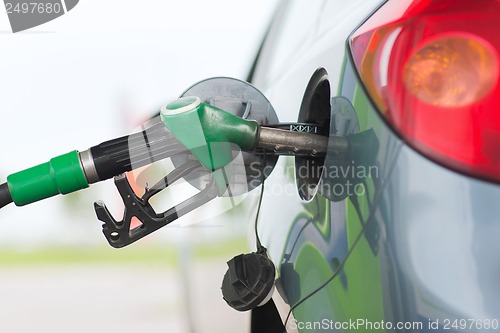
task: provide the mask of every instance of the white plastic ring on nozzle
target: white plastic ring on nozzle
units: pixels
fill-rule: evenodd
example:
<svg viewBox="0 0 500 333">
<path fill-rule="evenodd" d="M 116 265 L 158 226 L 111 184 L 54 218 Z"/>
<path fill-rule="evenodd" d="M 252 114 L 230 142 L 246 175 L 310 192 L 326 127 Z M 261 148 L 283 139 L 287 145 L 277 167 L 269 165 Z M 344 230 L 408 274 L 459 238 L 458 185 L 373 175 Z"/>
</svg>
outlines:
<svg viewBox="0 0 500 333">
<path fill-rule="evenodd" d="M 171 102 L 161 107 L 160 113 L 163 115 L 169 116 L 173 115 L 177 115 L 195 109 L 200 105 L 201 101 L 199 97 L 195 96 L 185 96 Z"/>
</svg>

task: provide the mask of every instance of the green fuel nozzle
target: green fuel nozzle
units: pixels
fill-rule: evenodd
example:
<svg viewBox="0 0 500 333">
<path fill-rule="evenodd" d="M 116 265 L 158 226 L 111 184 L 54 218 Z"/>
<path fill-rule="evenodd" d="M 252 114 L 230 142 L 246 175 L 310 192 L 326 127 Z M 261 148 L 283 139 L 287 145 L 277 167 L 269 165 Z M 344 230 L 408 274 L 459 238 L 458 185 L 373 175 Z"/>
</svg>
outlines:
<svg viewBox="0 0 500 333">
<path fill-rule="evenodd" d="M 269 151 L 273 154 L 302 155 L 318 155 L 325 154 L 329 139 L 323 136 L 260 126 L 256 121 L 244 119 L 206 103 L 202 103 L 198 97 L 189 96 L 180 98 L 162 107 L 160 114 L 162 121 L 141 132 L 104 142 L 82 152 L 74 151 L 52 158 L 47 162 L 7 176 L 7 183 L 0 187 L 0 208 L 13 201 L 18 207 L 60 194 L 67 194 L 87 187 L 93 183 L 111 178 L 120 174 L 149 164 L 184 151 L 190 151 L 206 170 L 215 171 L 231 163 L 234 150 L 253 151 L 258 147 Z"/>
<path fill-rule="evenodd" d="M 107 141 L 83 151 L 74 151 L 52 158 L 48 162 L 8 175 L 6 183 L 0 185 L 0 208 L 14 201 L 18 207 L 60 194 L 66 194 L 83 189 L 94 183 L 112 178 L 124 202 L 125 208 L 122 218 L 118 220 L 113 217 L 102 201 L 95 202 L 94 207 L 98 219 L 103 222 L 103 233 L 112 247 L 123 247 L 166 225 L 217 197 L 238 195 L 249 191 L 263 182 L 274 166 L 278 155 L 318 156 L 326 154 L 327 149 L 343 151 L 349 146 L 347 140 L 341 137 L 329 141 L 328 137 L 286 128 L 298 124 L 279 124 L 274 112 L 267 99 L 251 86 L 241 81 L 229 80 L 231 85 L 243 85 L 242 96 L 234 98 L 231 92 L 226 100 L 224 95 L 218 95 L 218 101 L 229 108 L 232 112 L 227 112 L 213 105 L 211 100 L 204 97 L 205 104 L 199 97 L 188 96 L 180 98 L 162 107 L 153 125 L 140 132 Z M 124 173 L 170 157 L 175 169 L 153 185 L 147 187 L 141 196 L 135 194 Z M 163 212 L 157 213 L 149 202 L 151 198 L 180 179 L 184 179 L 198 189 L 198 193 Z M 228 80 L 218 78 L 199 83 L 211 87 Z M 246 104 L 244 113 L 234 111 Z M 132 228 L 134 218 L 142 224 Z M 241 152 L 245 152 L 238 163 L 234 162 Z M 256 114 L 259 121 L 251 120 Z M 269 119 L 274 122 L 269 125 Z"/>
</svg>

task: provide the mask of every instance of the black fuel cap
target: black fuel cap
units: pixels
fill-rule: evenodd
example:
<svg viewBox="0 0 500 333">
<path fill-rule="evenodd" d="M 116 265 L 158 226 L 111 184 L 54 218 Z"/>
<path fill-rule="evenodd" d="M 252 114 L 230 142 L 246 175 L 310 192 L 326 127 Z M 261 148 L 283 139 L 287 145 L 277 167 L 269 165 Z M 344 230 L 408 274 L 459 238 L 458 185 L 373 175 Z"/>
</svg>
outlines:
<svg viewBox="0 0 500 333">
<path fill-rule="evenodd" d="M 239 311 L 246 311 L 265 304 L 271 297 L 274 285 L 275 275 L 275 268 L 273 263 L 265 254 L 265 250 L 263 247 L 260 252 L 247 254 L 240 254 L 227 262 L 228 270 L 225 274 L 221 288 L 224 300 L 233 308 Z"/>
</svg>

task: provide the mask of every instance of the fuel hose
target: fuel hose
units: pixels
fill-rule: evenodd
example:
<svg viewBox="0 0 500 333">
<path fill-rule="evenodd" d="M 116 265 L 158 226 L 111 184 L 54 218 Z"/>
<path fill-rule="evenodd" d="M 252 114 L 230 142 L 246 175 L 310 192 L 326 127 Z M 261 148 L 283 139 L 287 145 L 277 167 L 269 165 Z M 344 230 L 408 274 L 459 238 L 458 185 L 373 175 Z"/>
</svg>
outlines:
<svg viewBox="0 0 500 333">
<path fill-rule="evenodd" d="M 12 202 L 18 206 L 22 206 L 31 203 L 59 194 L 67 194 L 87 187 L 91 184 L 111 178 L 117 175 L 149 164 L 175 154 L 183 150 L 182 146 L 161 122 L 143 131 L 104 142 L 89 149 L 81 152 L 75 150 L 53 158 L 46 162 L 7 176 L 7 182 L 0 186 L 0 208 Z"/>
<path fill-rule="evenodd" d="M 5 206 L 13 201 L 9 191 L 8 184 L 6 183 L 4 183 L 0 185 L 0 208 L 4 207 Z"/>
</svg>

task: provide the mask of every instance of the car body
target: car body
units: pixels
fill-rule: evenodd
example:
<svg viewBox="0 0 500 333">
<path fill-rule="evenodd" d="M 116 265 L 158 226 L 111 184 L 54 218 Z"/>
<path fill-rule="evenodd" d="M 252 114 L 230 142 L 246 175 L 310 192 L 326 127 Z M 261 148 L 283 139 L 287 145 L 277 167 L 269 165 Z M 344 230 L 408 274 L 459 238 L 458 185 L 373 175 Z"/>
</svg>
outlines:
<svg viewBox="0 0 500 333">
<path fill-rule="evenodd" d="M 278 271 L 276 298 L 282 299 L 286 310 L 282 315 L 288 331 L 312 332 L 327 331 L 356 332 L 453 332 L 500 331 L 500 286 L 497 281 L 500 270 L 500 188 L 497 177 L 471 169 L 434 152 L 414 139 L 418 134 L 406 134 L 398 122 L 383 110 L 367 79 L 371 73 L 361 72 L 360 58 L 353 51 L 369 52 L 370 41 L 358 50 L 355 45 L 356 31 L 383 28 L 383 20 L 400 22 L 400 29 L 422 28 L 447 20 L 453 22 L 456 31 L 461 23 L 466 39 L 470 31 L 465 14 L 460 9 L 467 1 L 457 1 L 458 10 L 448 1 L 405 1 L 355 0 L 351 1 L 291 0 L 282 2 L 263 43 L 249 80 L 267 96 L 282 122 L 296 122 L 304 107 L 303 99 L 313 74 L 320 68 L 322 77 L 327 76 L 329 91 L 329 132 L 331 137 L 368 132 L 375 133 L 368 141 L 373 157 L 362 163 L 340 162 L 335 152 L 330 151 L 322 162 L 322 175 L 299 175 L 298 168 L 305 165 L 292 157 L 281 157 L 265 184 L 264 197 L 258 228 L 259 235 Z M 444 121 L 436 115 L 434 133 L 442 130 L 444 146 L 454 140 L 445 129 L 462 120 L 452 112 L 465 112 L 462 104 L 444 106 L 440 112 L 451 112 L 449 121 Z M 498 1 L 469 2 L 475 9 L 469 11 L 495 28 L 488 13 L 498 13 Z M 342 186 L 353 170 L 361 172 L 365 173 L 354 180 L 354 193 L 335 195 L 325 185 Z M 492 61 L 493 85 L 485 98 L 499 99 L 497 59 Z M 423 39 L 412 44 L 410 55 L 421 47 L 427 37 L 414 32 L 415 39 Z M 425 9 L 440 5 L 439 20 L 432 21 Z M 307 121 L 325 121 L 325 115 L 314 115 L 320 110 L 309 110 Z M 316 179 L 303 194 L 300 187 L 307 177 Z M 498 113 L 498 104 L 490 104 L 480 112 Z M 472 117 L 463 126 L 463 131 L 476 126 Z M 378 61 L 379 71 L 390 71 L 384 61 Z M 389 52 L 395 37 L 390 37 L 384 52 Z M 498 158 L 497 148 L 493 148 L 488 155 Z M 445 34 L 453 29 L 440 27 Z M 417 117 L 404 120 L 418 122 Z M 411 18 L 412 11 L 421 15 Z M 416 106 L 408 102 L 408 108 Z"/>
</svg>

